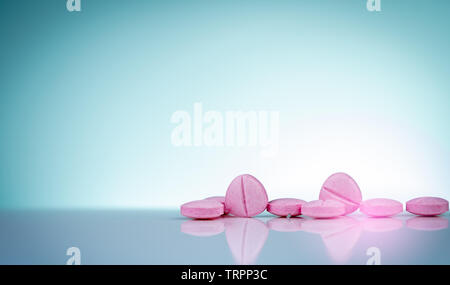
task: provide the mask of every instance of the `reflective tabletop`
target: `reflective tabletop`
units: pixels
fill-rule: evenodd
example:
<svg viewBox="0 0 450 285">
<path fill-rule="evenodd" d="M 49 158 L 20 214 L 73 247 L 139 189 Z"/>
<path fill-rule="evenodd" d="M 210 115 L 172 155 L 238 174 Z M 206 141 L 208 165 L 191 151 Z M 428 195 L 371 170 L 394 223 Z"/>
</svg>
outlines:
<svg viewBox="0 0 450 285">
<path fill-rule="evenodd" d="M 82 264 L 264 264 L 450 264 L 450 232 L 448 228 L 449 214 L 435 217 L 420 217 L 405 213 L 389 218 L 369 218 L 360 213 L 334 219 L 278 218 L 266 213 L 254 218 L 242 218 L 227 216 L 214 220 L 193 220 L 182 217 L 177 210 L 81 210 L 65 211 L 54 210 L 50 211 L 0 211 L 0 264 L 64 264 L 73 262 L 73 256 L 76 251 Z"/>
</svg>

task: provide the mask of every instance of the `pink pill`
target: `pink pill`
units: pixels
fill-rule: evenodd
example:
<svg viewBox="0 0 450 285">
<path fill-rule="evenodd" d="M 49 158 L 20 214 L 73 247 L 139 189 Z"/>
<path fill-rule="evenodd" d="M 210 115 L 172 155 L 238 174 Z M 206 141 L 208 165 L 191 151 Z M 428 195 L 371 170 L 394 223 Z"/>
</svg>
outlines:
<svg viewBox="0 0 450 285">
<path fill-rule="evenodd" d="M 324 183 L 321 189 L 319 197 L 320 200 L 335 200 L 340 202 L 345 205 L 345 214 L 351 213 L 357 210 L 362 200 L 362 197 L 360 189 L 354 179 L 347 174 L 343 173 L 336 173 L 329 176 Z"/>
<path fill-rule="evenodd" d="M 302 214 L 310 217 L 317 218 L 331 218 L 340 216 L 345 214 L 346 210 L 345 211 L 345 206 L 343 203 L 333 200 L 316 200 L 303 204 L 302 209 Z"/>
<path fill-rule="evenodd" d="M 290 198 L 283 198 L 279 199 L 276 199 L 269 202 L 267 206 L 267 211 L 275 215 L 282 216 L 282 217 L 290 215 L 291 216 L 297 216 L 301 214 L 301 209 L 302 205 L 306 203 L 306 201 L 298 199 Z"/>
<path fill-rule="evenodd" d="M 225 198 L 225 207 L 226 211 L 236 216 L 243 217 L 251 217 L 261 213 L 267 208 L 268 199 L 266 191 L 263 185 L 254 177 L 248 174 L 244 174 L 237 177 L 232 181 L 227 190 Z"/>
<path fill-rule="evenodd" d="M 206 200 L 212 200 L 222 203 L 225 207 L 225 197 L 223 196 L 214 196 L 210 197 L 204 199 Z M 228 210 L 227 212 L 224 208 L 224 214 L 228 214 Z"/>
<path fill-rule="evenodd" d="M 382 198 L 378 198 L 374 199 L 370 199 L 362 202 L 360 206 L 360 211 L 369 216 L 376 217 L 389 217 L 397 214 L 403 212 L 403 207 L 402 203 L 395 200 Z"/>
<path fill-rule="evenodd" d="M 411 200 L 406 203 L 406 210 L 411 213 L 418 215 L 427 216 L 433 216 L 443 214 L 449 210 L 449 202 L 444 199 L 436 197 L 422 197 L 416 198 Z"/>
<path fill-rule="evenodd" d="M 186 217 L 198 219 L 211 219 L 219 217 L 224 214 L 224 207 L 222 203 L 216 201 L 210 200 L 199 200 L 186 203 L 181 206 L 181 214 Z"/>
</svg>

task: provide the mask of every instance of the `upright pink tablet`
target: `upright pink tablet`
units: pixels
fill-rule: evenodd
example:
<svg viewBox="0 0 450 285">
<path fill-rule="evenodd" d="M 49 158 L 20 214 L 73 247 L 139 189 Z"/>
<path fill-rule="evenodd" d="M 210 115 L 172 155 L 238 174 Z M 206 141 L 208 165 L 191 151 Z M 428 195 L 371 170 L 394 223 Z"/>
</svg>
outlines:
<svg viewBox="0 0 450 285">
<path fill-rule="evenodd" d="M 282 217 L 290 215 L 291 216 L 297 216 L 301 214 L 301 209 L 302 205 L 306 203 L 306 201 L 298 199 L 290 198 L 283 198 L 279 199 L 276 199 L 269 202 L 267 206 L 267 211 L 275 215 L 282 216 Z"/>
<path fill-rule="evenodd" d="M 436 197 L 422 197 L 416 198 L 411 200 L 406 203 L 406 210 L 411 213 L 418 215 L 427 216 L 433 216 L 443 214 L 449 210 L 449 202 L 444 199 Z"/>
<path fill-rule="evenodd" d="M 263 185 L 253 175 L 245 174 L 237 177 L 232 181 L 227 190 L 225 198 L 225 207 L 226 211 L 233 215 L 241 217 L 251 217 L 261 213 L 267 208 L 268 199 L 266 191 Z"/>
<path fill-rule="evenodd" d="M 360 206 L 360 211 L 369 216 L 376 217 L 389 217 L 397 214 L 403 212 L 403 204 L 395 200 L 382 198 L 377 198 L 375 199 L 371 199 L 363 201 Z"/>
<path fill-rule="evenodd" d="M 199 200 L 186 203 L 181 206 L 181 214 L 186 217 L 198 219 L 211 219 L 219 217 L 224 214 L 224 207 L 222 203 L 216 201 L 210 200 Z"/>
<path fill-rule="evenodd" d="M 212 200 L 222 203 L 225 207 L 225 197 L 223 196 L 214 196 L 210 197 L 204 199 L 206 200 Z M 224 210 L 224 214 L 228 214 L 228 210 L 227 212 L 225 208 Z"/>
<path fill-rule="evenodd" d="M 340 202 L 345 205 L 345 214 L 351 213 L 357 210 L 362 200 L 362 197 L 360 189 L 354 179 L 347 174 L 343 173 L 336 173 L 329 176 L 324 183 L 320 191 L 319 200 L 335 200 Z"/>
<path fill-rule="evenodd" d="M 302 206 L 302 214 L 310 217 L 317 218 L 331 218 L 340 216 L 346 213 L 345 205 L 343 203 L 333 200 L 317 200 L 306 203 Z"/>
</svg>

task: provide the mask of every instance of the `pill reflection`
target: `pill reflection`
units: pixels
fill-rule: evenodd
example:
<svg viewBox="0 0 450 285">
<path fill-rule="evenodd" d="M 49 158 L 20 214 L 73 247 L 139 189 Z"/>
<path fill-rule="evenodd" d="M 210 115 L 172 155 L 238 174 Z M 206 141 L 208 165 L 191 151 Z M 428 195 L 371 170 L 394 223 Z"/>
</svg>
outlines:
<svg viewBox="0 0 450 285">
<path fill-rule="evenodd" d="M 362 227 L 365 231 L 374 232 L 386 232 L 398 230 L 402 228 L 403 224 L 402 220 L 400 220 L 396 218 L 388 217 L 379 218 L 371 217 L 367 217 L 369 218 L 365 218 L 361 221 Z"/>
<path fill-rule="evenodd" d="M 203 237 L 207 237 L 216 235 L 222 233 L 224 230 L 224 223 L 222 219 L 216 219 L 214 220 L 189 220 L 182 223 L 180 229 L 183 233 L 195 236 Z"/>
<path fill-rule="evenodd" d="M 353 218 L 345 216 L 329 219 L 317 219 L 305 220 L 302 224 L 302 231 L 321 235 L 323 241 L 332 260 L 339 263 L 344 263 L 351 257 L 352 250 L 358 241 L 362 231 L 360 222 Z"/>
<path fill-rule="evenodd" d="M 433 231 L 440 230 L 448 228 L 448 220 L 442 217 L 433 217 L 417 216 L 419 217 L 414 217 L 407 220 L 406 222 L 406 226 L 411 229 L 417 230 L 428 231 Z"/>
<path fill-rule="evenodd" d="M 269 230 L 265 223 L 257 219 L 251 218 L 244 218 L 227 216 L 213 220 L 189 220 L 182 223 L 180 229 L 183 233 L 199 237 L 208 237 L 217 235 L 225 231 L 226 239 L 230 250 L 235 261 L 235 263 L 244 265 L 253 264 L 257 259 L 267 239 Z"/>
<path fill-rule="evenodd" d="M 301 225 L 304 220 L 303 218 L 299 218 L 295 217 L 289 218 L 277 217 L 279 218 L 274 218 L 268 221 L 267 224 L 268 228 L 271 230 L 282 232 L 293 232 L 300 231 L 301 229 Z"/>
<path fill-rule="evenodd" d="M 267 239 L 269 231 L 265 223 L 257 219 L 251 218 L 228 217 L 223 219 L 225 226 L 225 233 L 227 242 L 236 263 L 243 265 L 254 264 L 258 257 Z"/>
</svg>

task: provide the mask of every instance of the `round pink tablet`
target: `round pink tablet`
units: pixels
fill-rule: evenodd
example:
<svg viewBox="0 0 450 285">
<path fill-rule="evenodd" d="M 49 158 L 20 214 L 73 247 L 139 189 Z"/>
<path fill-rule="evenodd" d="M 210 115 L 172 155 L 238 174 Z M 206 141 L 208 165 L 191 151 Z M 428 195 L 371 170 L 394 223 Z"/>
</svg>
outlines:
<svg viewBox="0 0 450 285">
<path fill-rule="evenodd" d="M 406 203 L 406 210 L 411 213 L 418 215 L 427 216 L 433 216 L 443 214 L 449 210 L 449 202 L 444 199 L 436 197 L 422 197 L 416 198 L 411 200 Z"/>
<path fill-rule="evenodd" d="M 199 200 L 186 203 L 181 206 L 181 214 L 186 217 L 198 219 L 211 219 L 219 217 L 224 214 L 224 207 L 222 203 L 216 201 L 210 200 Z"/>
<path fill-rule="evenodd" d="M 340 216 L 345 214 L 346 211 L 345 206 L 343 203 L 333 200 L 316 200 L 303 204 L 302 209 L 302 214 L 310 217 L 317 218 L 331 218 Z"/>
<path fill-rule="evenodd" d="M 248 174 L 244 174 L 237 177 L 232 181 L 227 190 L 225 198 L 225 210 L 235 216 L 244 217 L 251 217 L 261 213 L 267 208 L 268 199 L 266 191 L 263 185 L 254 177 Z"/>
<path fill-rule="evenodd" d="M 223 196 L 214 196 L 210 197 L 204 199 L 206 200 L 212 200 L 222 203 L 225 207 L 225 197 Z M 228 210 L 227 212 L 224 208 L 224 214 L 228 214 Z"/>
<path fill-rule="evenodd" d="M 290 215 L 291 216 L 297 216 L 301 214 L 301 209 L 302 205 L 306 203 L 306 201 L 298 199 L 290 198 L 283 198 L 279 199 L 276 199 L 269 202 L 267 206 L 267 211 L 275 215 L 282 216 L 282 217 Z"/>
<path fill-rule="evenodd" d="M 357 210 L 362 200 L 362 195 L 359 187 L 355 181 L 352 177 L 345 173 L 336 173 L 328 177 L 322 186 L 319 197 L 320 200 L 335 200 L 340 202 L 345 205 L 345 214 L 351 213 Z"/>
<path fill-rule="evenodd" d="M 389 217 L 397 214 L 403 212 L 403 204 L 395 200 L 382 198 L 377 198 L 375 199 L 371 199 L 363 201 L 360 206 L 360 211 L 369 216 L 376 217 Z"/>
</svg>

